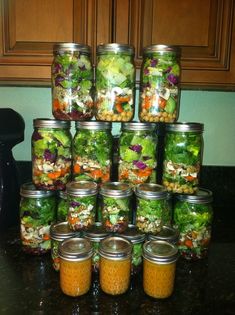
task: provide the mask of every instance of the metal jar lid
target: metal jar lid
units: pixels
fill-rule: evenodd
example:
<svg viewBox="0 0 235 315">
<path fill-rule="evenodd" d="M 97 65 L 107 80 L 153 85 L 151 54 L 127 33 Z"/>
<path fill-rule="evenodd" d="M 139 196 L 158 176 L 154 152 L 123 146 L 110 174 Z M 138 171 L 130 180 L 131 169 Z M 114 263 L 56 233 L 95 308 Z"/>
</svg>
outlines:
<svg viewBox="0 0 235 315">
<path fill-rule="evenodd" d="M 132 195 L 133 193 L 131 187 L 128 183 L 116 182 L 106 182 L 100 185 L 100 194 L 107 197 L 112 197 L 117 198 L 128 197 Z"/>
<path fill-rule="evenodd" d="M 38 190 L 32 182 L 27 182 L 29 183 L 24 183 L 20 188 L 20 195 L 24 197 L 35 198 L 44 198 L 52 196 L 55 196 L 55 192 L 54 191 Z"/>
<path fill-rule="evenodd" d="M 167 191 L 165 187 L 164 186 L 152 183 L 141 183 L 143 184 L 138 184 L 135 189 L 135 192 L 136 196 L 141 198 L 148 199 L 166 199 L 167 197 Z"/>
<path fill-rule="evenodd" d="M 68 238 L 73 237 L 77 235 L 77 232 L 74 231 L 70 229 L 68 222 L 59 222 L 61 223 L 56 223 L 51 225 L 50 230 L 50 235 L 52 239 L 59 241 L 61 241 Z"/>
<path fill-rule="evenodd" d="M 144 53 L 151 53 L 158 52 L 160 53 L 171 52 L 175 54 L 180 54 L 180 47 L 176 46 L 168 45 L 161 45 L 157 44 L 159 45 L 151 45 L 144 47 L 143 52 Z"/>
<path fill-rule="evenodd" d="M 181 194 L 177 194 L 176 197 L 178 200 L 196 204 L 204 204 L 211 203 L 213 200 L 213 195 L 211 191 L 207 189 L 201 188 L 199 188 L 197 192 L 198 193 L 196 193 L 192 195 L 184 194 L 186 195 Z"/>
<path fill-rule="evenodd" d="M 121 124 L 121 130 L 140 131 L 154 131 L 156 127 L 156 125 L 152 123 L 148 123 L 134 122 L 126 122 Z"/>
<path fill-rule="evenodd" d="M 95 182 L 89 181 L 73 181 L 66 184 L 66 191 L 68 195 L 75 196 L 81 196 L 81 197 L 85 196 L 89 196 L 96 195 L 98 192 L 98 186 Z"/>
<path fill-rule="evenodd" d="M 177 122 L 175 123 L 171 123 L 167 124 L 166 129 L 166 131 L 183 132 L 203 132 L 204 128 L 204 124 L 193 122 Z"/>
<path fill-rule="evenodd" d="M 95 224 L 88 228 L 89 229 L 83 232 L 84 237 L 90 240 L 90 241 L 94 241 L 98 242 L 110 235 L 110 233 L 106 232 L 101 223 L 102 222 L 96 222 Z"/>
<path fill-rule="evenodd" d="M 135 225 L 129 224 L 127 229 L 122 233 L 122 236 L 129 240 L 132 244 L 136 244 L 141 243 L 145 241 L 145 234 L 141 233 L 137 228 Z"/>
<path fill-rule="evenodd" d="M 73 237 L 62 241 L 59 245 L 59 249 L 58 253 L 60 258 L 71 261 L 80 261 L 91 257 L 93 253 L 93 248 L 89 240 L 82 238 L 77 237 Z"/>
<path fill-rule="evenodd" d="M 132 244 L 130 241 L 123 237 L 119 236 L 109 236 L 102 240 L 100 244 L 99 251 L 100 255 L 104 257 L 105 258 L 109 258 L 115 260 L 120 260 L 125 259 L 130 257 L 132 252 Z"/>
<path fill-rule="evenodd" d="M 151 240 L 144 243 L 143 248 L 143 257 L 148 260 L 152 262 L 155 262 L 159 264 L 166 264 L 175 262 L 178 258 L 178 250 L 177 246 L 165 241 L 155 240 Z"/>
<path fill-rule="evenodd" d="M 71 125 L 70 122 L 71 121 L 65 121 L 46 118 L 38 118 L 33 120 L 33 126 L 36 128 L 56 128 L 65 129 L 69 129 Z"/>
<path fill-rule="evenodd" d="M 176 244 L 178 241 L 179 235 L 179 231 L 171 227 L 167 226 L 163 226 L 161 229 L 161 231 L 156 235 L 148 235 L 148 239 L 151 240 L 158 240 L 165 241 Z"/>
<path fill-rule="evenodd" d="M 78 129 L 98 130 L 111 130 L 112 126 L 113 125 L 109 122 L 105 122 L 91 121 L 76 121 L 75 124 L 75 128 Z"/>
<path fill-rule="evenodd" d="M 108 52 L 121 53 L 127 53 L 133 55 L 134 53 L 134 47 L 130 45 L 126 44 L 110 43 L 106 44 L 102 44 L 98 45 L 97 50 L 97 54 L 100 54 Z"/>
<path fill-rule="evenodd" d="M 53 52 L 61 52 L 72 51 L 76 51 L 81 52 L 85 54 L 90 54 L 91 52 L 91 48 L 90 46 L 77 43 L 71 43 L 65 42 L 63 43 L 56 43 L 53 47 Z"/>
</svg>

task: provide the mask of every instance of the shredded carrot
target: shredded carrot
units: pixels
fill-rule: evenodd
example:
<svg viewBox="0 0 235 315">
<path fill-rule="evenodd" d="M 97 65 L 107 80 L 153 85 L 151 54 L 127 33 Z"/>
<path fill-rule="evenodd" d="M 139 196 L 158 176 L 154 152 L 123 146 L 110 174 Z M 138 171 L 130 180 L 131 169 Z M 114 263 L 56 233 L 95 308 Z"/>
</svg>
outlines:
<svg viewBox="0 0 235 315">
<path fill-rule="evenodd" d="M 90 173 L 92 177 L 92 178 L 96 179 L 101 178 L 103 174 L 102 175 L 102 171 L 99 169 L 95 169 L 97 170 L 92 170 Z"/>
<path fill-rule="evenodd" d="M 44 236 L 43 234 L 43 239 L 44 241 L 49 240 L 50 240 L 50 235 L 46 234 Z"/>
<path fill-rule="evenodd" d="M 116 100 L 121 103 L 125 103 L 129 102 L 130 98 L 130 96 L 118 96 L 120 97 L 116 97 Z"/>
<path fill-rule="evenodd" d="M 195 180 L 195 177 L 194 177 L 190 175 L 185 177 L 187 181 L 191 181 Z"/>
<path fill-rule="evenodd" d="M 193 246 L 193 244 L 191 240 L 185 240 L 185 243 L 184 241 L 185 246 L 188 246 L 186 247 L 192 248 Z"/>
<path fill-rule="evenodd" d="M 151 103 L 151 98 L 149 96 L 145 96 L 144 101 L 142 104 L 142 107 L 145 109 L 149 109 L 151 107 L 152 101 Z"/>
<path fill-rule="evenodd" d="M 126 178 L 128 178 L 129 174 L 128 170 L 126 170 L 128 169 L 124 170 L 120 173 L 120 177 L 121 179 Z"/>
<path fill-rule="evenodd" d="M 147 177 L 151 175 L 152 173 L 152 169 L 148 168 L 147 168 L 143 170 L 139 169 L 141 170 L 138 170 L 138 176 L 141 177 Z"/>
<path fill-rule="evenodd" d="M 122 111 L 123 113 L 123 108 L 121 103 L 116 103 L 115 105 L 117 112 L 121 113 Z"/>
<path fill-rule="evenodd" d="M 81 168 L 79 164 L 75 164 L 73 168 L 74 173 L 79 174 L 81 172 Z"/>
<path fill-rule="evenodd" d="M 110 180 L 110 175 L 107 171 L 107 173 L 102 174 L 102 181 L 105 182 Z"/>
<path fill-rule="evenodd" d="M 47 176 L 51 179 L 55 179 L 61 176 L 61 171 L 56 171 L 54 172 L 48 173 Z"/>
<path fill-rule="evenodd" d="M 70 217 L 69 215 L 68 219 L 68 223 L 73 224 L 74 224 L 80 221 L 81 220 L 77 217 Z"/>
</svg>

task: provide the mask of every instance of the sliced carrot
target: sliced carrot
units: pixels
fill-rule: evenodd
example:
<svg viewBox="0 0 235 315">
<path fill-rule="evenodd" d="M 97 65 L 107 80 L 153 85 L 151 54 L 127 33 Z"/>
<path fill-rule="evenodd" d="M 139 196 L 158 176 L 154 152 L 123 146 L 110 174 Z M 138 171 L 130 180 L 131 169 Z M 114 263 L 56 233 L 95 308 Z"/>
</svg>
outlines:
<svg viewBox="0 0 235 315">
<path fill-rule="evenodd" d="M 53 108 L 56 110 L 60 109 L 60 103 L 58 99 L 54 99 L 53 102 Z"/>
<path fill-rule="evenodd" d="M 125 103 L 129 102 L 130 98 L 130 96 L 119 96 L 121 97 L 116 97 L 116 100 L 121 103 Z"/>
<path fill-rule="evenodd" d="M 159 96 L 158 103 L 159 107 L 162 109 L 164 109 L 166 105 L 166 100 L 160 97 Z"/>
<path fill-rule="evenodd" d="M 54 172 L 48 173 L 47 176 L 51 179 L 55 179 L 61 176 L 61 171 L 56 171 Z"/>
<path fill-rule="evenodd" d="M 141 170 L 138 170 L 138 176 L 141 177 L 147 177 L 151 175 L 152 173 L 152 169 L 148 168 L 147 168 L 143 170 L 139 169 Z"/>
<path fill-rule="evenodd" d="M 115 105 L 117 112 L 121 113 L 122 111 L 123 113 L 123 108 L 121 104 L 122 103 L 116 103 Z"/>
<path fill-rule="evenodd" d="M 107 173 L 102 174 L 102 181 L 105 182 L 110 180 L 110 175 L 107 171 Z"/>
<path fill-rule="evenodd" d="M 185 240 L 185 243 L 184 241 L 185 246 L 188 246 L 186 247 L 192 248 L 193 246 L 193 244 L 191 240 Z"/>
<path fill-rule="evenodd" d="M 77 217 L 68 217 L 68 223 L 73 224 L 74 224 L 80 221 L 81 220 Z"/>
<path fill-rule="evenodd" d="M 49 240 L 50 240 L 50 235 L 46 234 L 44 236 L 43 234 L 43 239 L 44 241 Z"/>
<path fill-rule="evenodd" d="M 73 169 L 74 173 L 79 174 L 81 172 L 81 168 L 79 164 L 75 164 L 73 167 Z"/>
<path fill-rule="evenodd" d="M 102 177 L 102 175 L 103 175 L 101 170 L 99 169 L 94 169 L 96 170 L 92 170 L 90 173 L 90 175 L 93 177 L 91 178 L 97 179 Z"/>
<path fill-rule="evenodd" d="M 192 181 L 196 179 L 196 178 L 190 175 L 185 177 L 187 181 Z"/>
<path fill-rule="evenodd" d="M 120 174 L 120 179 L 128 178 L 129 174 L 128 170 L 126 169 L 127 170 L 123 170 Z"/>
</svg>

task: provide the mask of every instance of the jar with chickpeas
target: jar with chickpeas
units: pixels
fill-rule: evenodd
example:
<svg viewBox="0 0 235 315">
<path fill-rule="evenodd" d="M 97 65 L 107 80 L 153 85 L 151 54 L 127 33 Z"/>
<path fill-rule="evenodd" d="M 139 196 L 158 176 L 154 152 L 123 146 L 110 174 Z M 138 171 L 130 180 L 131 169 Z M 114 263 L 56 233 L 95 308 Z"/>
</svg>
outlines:
<svg viewBox="0 0 235 315">
<path fill-rule="evenodd" d="M 180 65 L 180 52 L 178 48 L 174 46 L 158 45 L 152 45 L 144 48 L 143 55 L 143 61 L 141 70 L 140 85 L 139 116 L 140 121 L 145 122 L 163 122 L 168 123 L 174 122 L 178 119 L 180 92 L 180 74 L 181 70 Z"/>
<path fill-rule="evenodd" d="M 166 129 L 163 164 L 162 184 L 170 191 L 174 193 L 193 194 L 198 191 L 199 181 L 203 151 L 203 124 L 199 123 L 174 123 L 172 124 L 167 124 Z"/>
<path fill-rule="evenodd" d="M 132 120 L 134 113 L 135 82 L 134 50 L 132 46 L 124 44 L 111 43 L 109 44 L 102 44 L 97 47 L 96 85 L 96 97 L 95 116 L 96 120 L 115 122 L 128 121 Z"/>
</svg>

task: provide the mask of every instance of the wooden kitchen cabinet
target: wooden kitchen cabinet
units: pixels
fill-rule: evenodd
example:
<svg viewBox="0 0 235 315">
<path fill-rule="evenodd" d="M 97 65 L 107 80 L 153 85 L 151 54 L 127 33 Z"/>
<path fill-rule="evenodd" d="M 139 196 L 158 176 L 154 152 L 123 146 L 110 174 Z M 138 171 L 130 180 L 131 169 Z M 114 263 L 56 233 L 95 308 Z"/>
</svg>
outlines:
<svg viewBox="0 0 235 315">
<path fill-rule="evenodd" d="M 55 42 L 68 41 L 74 41 L 91 45 L 93 52 L 93 61 L 95 61 L 95 49 L 98 44 L 110 42 L 127 43 L 135 46 L 135 60 L 138 70 L 141 65 L 143 47 L 153 44 L 181 45 L 182 88 L 197 89 L 235 90 L 235 9 L 234 0 L 182 0 L 178 1 L 168 0 L 0 0 L 0 31 L 1 35 L 0 48 L 0 84 L 26 84 L 30 85 L 43 84 L 50 85 L 50 67 L 52 60 L 52 47 Z M 137 81 L 139 72 L 137 70 Z"/>
</svg>

